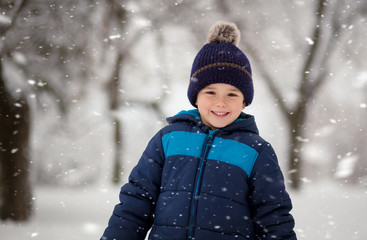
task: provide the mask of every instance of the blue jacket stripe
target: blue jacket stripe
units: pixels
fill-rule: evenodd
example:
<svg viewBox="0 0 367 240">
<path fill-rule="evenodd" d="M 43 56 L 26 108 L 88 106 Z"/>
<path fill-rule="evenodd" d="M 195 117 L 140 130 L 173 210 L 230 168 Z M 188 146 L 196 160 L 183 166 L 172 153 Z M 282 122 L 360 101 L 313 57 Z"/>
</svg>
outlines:
<svg viewBox="0 0 367 240">
<path fill-rule="evenodd" d="M 181 131 L 175 131 L 166 134 L 163 136 L 162 141 L 164 152 L 166 157 L 177 155 L 183 155 L 195 157 L 200 158 L 202 151 L 202 147 L 207 135 L 203 133 L 196 133 Z"/>
<path fill-rule="evenodd" d="M 209 152 L 208 159 L 215 160 L 231 164 L 239 167 L 246 172 L 249 178 L 256 160 L 258 156 L 256 150 L 245 144 L 235 141 L 235 140 L 219 138 L 217 137 L 214 141 L 211 151 Z"/>
<path fill-rule="evenodd" d="M 216 137 L 207 158 L 209 160 L 215 160 L 238 166 L 250 176 L 252 170 L 258 155 L 256 150 L 245 144 L 233 140 Z M 174 131 L 164 135 L 162 140 L 164 152 L 166 157 L 177 155 L 182 155 L 200 158 L 202 151 L 203 144 L 207 136 L 206 134 L 202 133 L 179 131 Z"/>
</svg>

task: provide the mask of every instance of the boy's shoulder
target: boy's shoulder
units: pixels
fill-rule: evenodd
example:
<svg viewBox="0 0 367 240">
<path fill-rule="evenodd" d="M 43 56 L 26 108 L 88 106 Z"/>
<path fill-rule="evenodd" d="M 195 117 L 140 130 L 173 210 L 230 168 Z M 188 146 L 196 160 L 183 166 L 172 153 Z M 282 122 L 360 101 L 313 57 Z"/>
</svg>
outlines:
<svg viewBox="0 0 367 240">
<path fill-rule="evenodd" d="M 271 145 L 255 131 L 244 128 L 244 129 L 236 131 L 225 133 L 227 132 L 219 133 L 217 137 L 230 140 L 233 140 L 242 144 L 244 144 L 253 149 L 257 152 L 259 153 L 262 149 L 267 147 Z"/>
<path fill-rule="evenodd" d="M 200 114 L 198 110 L 196 109 L 192 109 L 194 110 L 185 110 L 181 111 L 175 115 L 166 119 L 168 125 L 163 128 L 163 132 L 176 131 L 184 131 L 197 132 L 201 132 L 206 131 L 208 127 L 204 125 L 201 121 Z"/>
<path fill-rule="evenodd" d="M 224 131 L 217 135 L 223 138 L 229 138 L 239 142 L 243 143 L 259 152 L 263 149 L 270 149 L 272 148 L 270 143 L 260 135 L 259 131 L 256 124 L 255 117 L 252 115 L 244 113 L 241 113 L 240 117 L 231 125 L 223 129 Z"/>
<path fill-rule="evenodd" d="M 200 114 L 198 110 L 197 109 L 194 109 L 190 110 L 183 110 L 179 112 L 173 116 L 167 118 L 166 120 L 168 124 L 171 124 L 177 122 L 183 122 L 187 121 L 198 122 L 200 121 Z"/>
</svg>

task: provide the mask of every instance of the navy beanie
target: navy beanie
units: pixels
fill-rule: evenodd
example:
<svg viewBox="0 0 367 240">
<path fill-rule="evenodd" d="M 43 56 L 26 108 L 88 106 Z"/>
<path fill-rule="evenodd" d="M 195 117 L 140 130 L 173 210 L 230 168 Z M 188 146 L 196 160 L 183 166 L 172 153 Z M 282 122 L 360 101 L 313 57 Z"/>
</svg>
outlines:
<svg viewBox="0 0 367 240">
<path fill-rule="evenodd" d="M 236 25 L 232 23 L 222 22 L 216 22 L 209 31 L 208 39 L 208 43 L 204 45 L 195 58 L 193 63 L 190 77 L 190 81 L 188 89 L 188 97 L 191 104 L 196 108 L 196 100 L 199 92 L 208 85 L 216 83 L 223 83 L 232 85 L 239 89 L 242 93 L 245 99 L 246 106 L 250 105 L 253 99 L 254 92 L 252 79 L 252 75 L 250 63 L 246 55 L 235 45 L 238 45 L 240 37 L 240 33 Z"/>
</svg>

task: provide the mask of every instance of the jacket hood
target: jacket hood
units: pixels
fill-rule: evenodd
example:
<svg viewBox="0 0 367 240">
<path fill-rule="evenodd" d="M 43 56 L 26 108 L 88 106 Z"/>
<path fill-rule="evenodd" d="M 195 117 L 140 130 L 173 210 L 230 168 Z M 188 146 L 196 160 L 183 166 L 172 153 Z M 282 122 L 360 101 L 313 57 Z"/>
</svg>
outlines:
<svg viewBox="0 0 367 240">
<path fill-rule="evenodd" d="M 259 133 L 258 128 L 257 128 L 254 116 L 241 112 L 240 116 L 231 124 L 221 129 L 223 131 L 233 132 L 234 131 L 242 131 L 251 132 L 258 135 Z M 196 109 L 192 109 L 194 110 L 184 110 L 180 112 L 174 116 L 166 119 L 169 124 L 171 124 L 177 122 L 190 122 L 197 125 L 199 127 L 205 132 L 206 132 L 211 128 L 202 123 L 199 111 Z"/>
</svg>

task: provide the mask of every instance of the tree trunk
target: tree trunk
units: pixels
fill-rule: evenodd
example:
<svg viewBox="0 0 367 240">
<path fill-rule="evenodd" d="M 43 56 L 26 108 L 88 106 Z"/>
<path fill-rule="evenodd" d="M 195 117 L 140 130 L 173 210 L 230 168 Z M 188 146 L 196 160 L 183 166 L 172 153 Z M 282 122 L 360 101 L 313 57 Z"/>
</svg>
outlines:
<svg viewBox="0 0 367 240">
<path fill-rule="evenodd" d="M 114 184 L 119 184 L 121 179 L 121 172 L 123 171 L 123 167 L 121 163 L 122 161 L 122 140 L 121 125 L 120 119 L 117 118 L 119 117 L 114 117 L 113 121 L 115 140 L 114 138 L 115 151 L 113 169 L 113 176 L 112 180 Z"/>
<path fill-rule="evenodd" d="M 119 53 L 117 57 L 112 77 L 108 84 L 109 100 L 109 107 L 112 113 L 112 122 L 114 133 L 114 147 L 115 149 L 112 174 L 112 182 L 119 185 L 121 178 L 121 173 L 123 169 L 122 162 L 122 155 L 123 149 L 122 138 L 122 123 L 116 114 L 119 107 L 119 90 L 121 69 L 123 58 L 123 54 Z"/>
<path fill-rule="evenodd" d="M 2 72 L 2 65 L 0 61 L 0 207 L 0 216 L 2 220 L 11 219 L 17 221 L 23 221 L 29 219 L 32 212 L 32 196 L 29 175 L 29 152 L 30 116 L 28 103 L 25 98 L 13 99 L 12 95 L 7 92 Z"/>
<path fill-rule="evenodd" d="M 302 159 L 303 159 L 302 154 L 303 143 L 301 140 L 300 131 L 301 131 L 300 127 L 294 126 L 294 130 L 290 132 L 291 136 L 290 137 L 290 145 L 289 152 L 288 157 L 289 155 L 288 166 L 288 171 L 290 183 L 291 188 L 296 190 L 300 188 L 301 171 L 302 171 L 301 167 Z"/>
<path fill-rule="evenodd" d="M 301 177 L 302 168 L 301 164 L 303 161 L 303 146 L 306 141 L 305 136 L 305 126 L 307 110 L 307 100 L 302 100 L 304 101 L 299 102 L 295 111 L 292 111 L 288 116 L 288 120 L 290 128 L 290 141 L 288 167 L 288 171 L 290 182 L 290 187 L 296 190 L 300 189 Z"/>
</svg>

